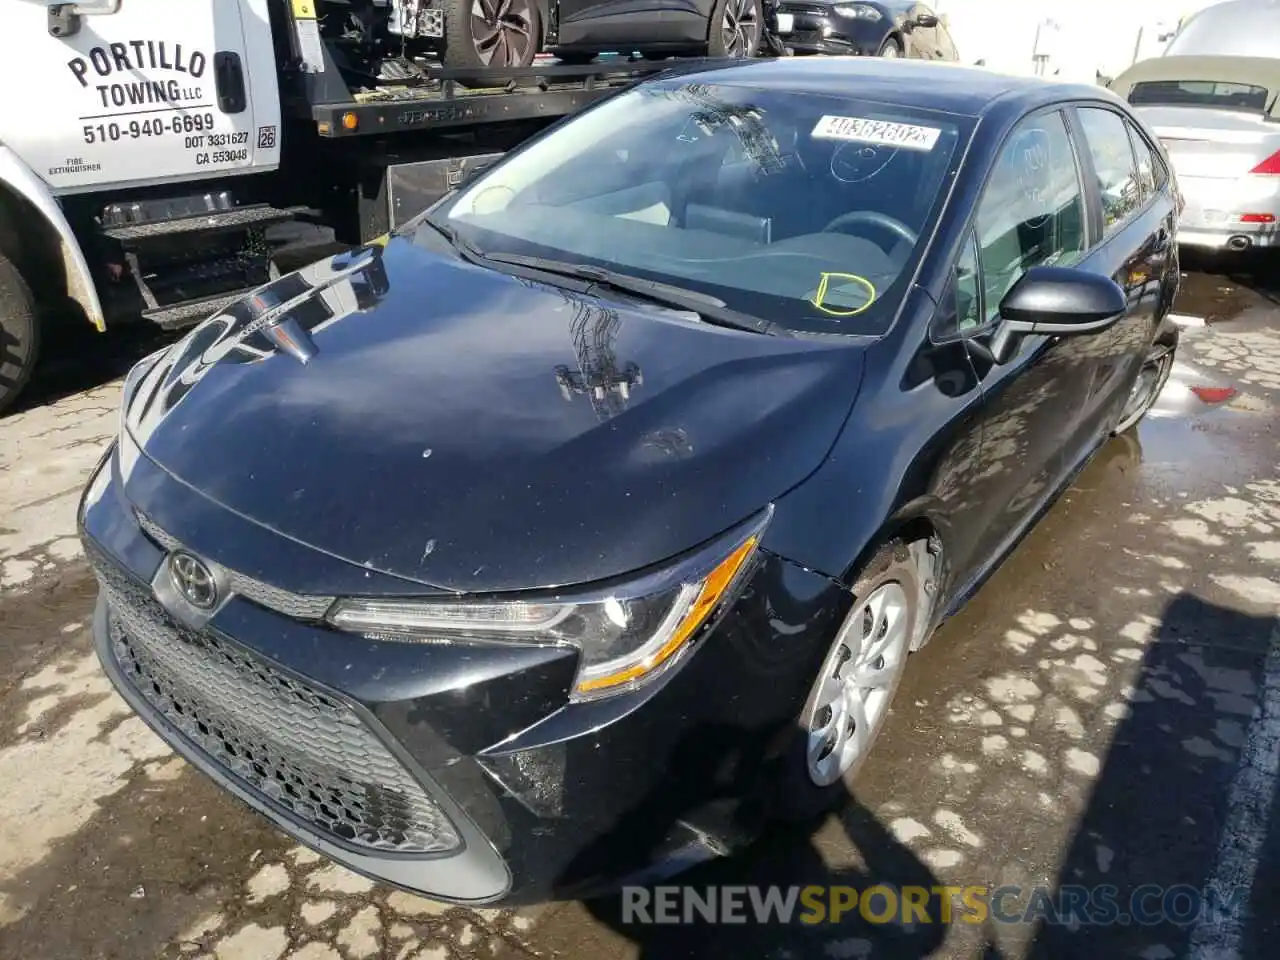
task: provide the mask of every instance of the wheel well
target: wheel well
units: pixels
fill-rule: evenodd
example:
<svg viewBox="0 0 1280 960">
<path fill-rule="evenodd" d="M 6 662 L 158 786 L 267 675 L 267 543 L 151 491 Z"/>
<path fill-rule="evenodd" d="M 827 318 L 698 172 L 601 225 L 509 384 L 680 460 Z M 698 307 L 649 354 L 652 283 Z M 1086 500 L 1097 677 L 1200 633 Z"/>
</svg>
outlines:
<svg viewBox="0 0 1280 960">
<path fill-rule="evenodd" d="M 19 270 L 38 303 L 46 304 L 66 303 L 68 297 L 67 279 L 60 235 L 44 216 L 25 198 L 5 184 L 0 182 L 0 250 Z"/>
<path fill-rule="evenodd" d="M 942 539 L 936 527 L 926 515 L 915 515 L 898 519 L 887 525 L 865 549 L 847 575 L 850 584 L 856 579 L 859 570 L 886 544 L 895 540 L 904 544 L 916 565 L 920 587 L 917 610 L 928 612 L 917 624 L 911 647 L 913 652 L 923 647 L 931 634 L 937 598 L 944 572 L 944 552 Z"/>
</svg>

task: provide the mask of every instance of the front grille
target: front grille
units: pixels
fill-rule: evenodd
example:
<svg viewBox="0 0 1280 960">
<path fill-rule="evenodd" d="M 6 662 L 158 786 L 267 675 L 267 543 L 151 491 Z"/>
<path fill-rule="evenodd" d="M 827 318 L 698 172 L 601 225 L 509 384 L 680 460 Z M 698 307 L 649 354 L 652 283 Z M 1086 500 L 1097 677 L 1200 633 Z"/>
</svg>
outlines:
<svg viewBox="0 0 1280 960">
<path fill-rule="evenodd" d="M 817 46 L 827 43 L 844 43 L 840 38 L 824 36 L 820 30 L 810 29 L 797 29 L 785 37 L 785 43 L 794 46 L 803 46 L 808 45 Z"/>
<path fill-rule="evenodd" d="M 212 631 L 194 631 L 174 622 L 144 588 L 102 558 L 94 557 L 94 567 L 108 599 L 110 639 L 115 660 L 139 694 L 210 759 L 267 802 L 347 846 L 410 854 L 444 853 L 460 847 L 460 839 L 451 821 L 346 704 L 282 672 Z"/>
<path fill-rule="evenodd" d="M 243 597 L 259 605 L 294 619 L 318 621 L 322 619 L 333 604 L 336 598 L 330 596 L 300 595 L 271 585 L 226 568 L 229 587 L 232 593 Z M 182 549 L 183 545 L 140 511 L 135 511 L 136 517 L 144 533 L 159 546 L 168 551 Z"/>
</svg>

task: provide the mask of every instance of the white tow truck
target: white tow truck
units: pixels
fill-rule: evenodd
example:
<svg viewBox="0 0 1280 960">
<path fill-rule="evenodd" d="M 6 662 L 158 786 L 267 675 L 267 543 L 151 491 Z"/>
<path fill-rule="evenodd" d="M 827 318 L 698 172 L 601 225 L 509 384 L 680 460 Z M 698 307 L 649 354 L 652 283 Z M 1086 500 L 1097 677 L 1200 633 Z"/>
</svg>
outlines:
<svg viewBox="0 0 1280 960">
<path fill-rule="evenodd" d="M 279 225 L 302 222 L 330 229 L 339 243 L 361 243 L 384 233 L 437 199 L 479 167 L 545 125 L 670 64 L 618 57 L 578 67 L 553 62 L 499 69 L 469 65 L 466 53 L 447 53 L 448 15 L 466 9 L 458 0 L 84 0 L 78 3 L 1 0 L 0 81 L 5 91 L 0 109 L 0 410 L 15 398 L 31 376 L 41 344 L 64 322 L 89 323 L 98 329 L 139 319 L 170 329 L 193 325 L 273 277 Z M 538 0 L 545 13 L 544 43 L 553 42 L 558 0 Z"/>
</svg>

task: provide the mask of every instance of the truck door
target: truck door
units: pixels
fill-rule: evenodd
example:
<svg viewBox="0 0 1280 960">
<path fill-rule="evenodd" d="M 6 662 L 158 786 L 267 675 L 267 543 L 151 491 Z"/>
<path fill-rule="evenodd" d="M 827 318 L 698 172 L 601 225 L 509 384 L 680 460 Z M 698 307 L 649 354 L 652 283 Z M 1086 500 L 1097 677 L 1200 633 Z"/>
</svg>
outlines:
<svg viewBox="0 0 1280 960">
<path fill-rule="evenodd" d="M 17 153 L 56 193 L 65 194 L 119 187 L 218 177 L 275 168 L 279 163 L 280 110 L 275 59 L 266 0 L 94 0 L 78 4 L 52 4 L 39 0 L 7 0 L 0 38 L 0 78 L 4 85 L 4 108 L 0 112 L 0 140 Z"/>
</svg>

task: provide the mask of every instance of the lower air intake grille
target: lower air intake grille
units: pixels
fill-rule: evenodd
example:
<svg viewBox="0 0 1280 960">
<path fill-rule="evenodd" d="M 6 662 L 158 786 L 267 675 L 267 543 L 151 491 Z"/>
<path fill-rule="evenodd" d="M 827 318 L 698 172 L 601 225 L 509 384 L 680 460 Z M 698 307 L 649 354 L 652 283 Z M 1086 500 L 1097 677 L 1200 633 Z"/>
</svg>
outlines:
<svg viewBox="0 0 1280 960">
<path fill-rule="evenodd" d="M 445 853 L 460 846 L 460 838 L 448 818 L 347 705 L 277 670 L 231 642 L 208 631 L 192 631 L 173 622 L 143 588 L 103 561 L 94 564 L 110 606 L 110 635 L 114 656 L 132 685 L 158 712 L 217 764 L 268 802 L 347 846 L 410 854 Z"/>
</svg>

